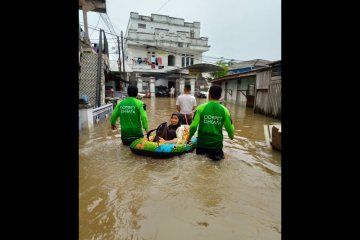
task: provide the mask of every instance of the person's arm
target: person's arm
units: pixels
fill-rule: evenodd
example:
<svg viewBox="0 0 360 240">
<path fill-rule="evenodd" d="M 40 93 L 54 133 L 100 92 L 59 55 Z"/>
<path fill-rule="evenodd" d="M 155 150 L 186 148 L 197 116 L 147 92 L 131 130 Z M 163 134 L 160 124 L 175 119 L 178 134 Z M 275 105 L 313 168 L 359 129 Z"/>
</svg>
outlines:
<svg viewBox="0 0 360 240">
<path fill-rule="evenodd" d="M 147 132 L 148 130 L 148 122 L 146 110 L 145 103 L 144 103 L 141 101 L 139 101 L 140 103 L 139 109 L 141 118 L 142 125 L 145 131 Z"/>
<path fill-rule="evenodd" d="M 203 107 L 203 105 L 199 105 L 197 108 L 197 109 L 194 114 L 194 118 L 190 126 L 189 137 L 188 136 L 188 141 L 191 140 L 192 137 L 195 133 L 200 122 L 200 117 Z"/>
<path fill-rule="evenodd" d="M 121 100 L 115 107 L 112 113 L 110 120 L 112 130 L 116 130 L 117 129 L 116 125 L 115 125 L 118 118 L 119 118 L 119 114 L 120 104 Z"/>
<path fill-rule="evenodd" d="M 195 109 L 197 104 L 196 99 L 194 96 L 194 101 L 192 109 L 193 112 Z"/>
<path fill-rule="evenodd" d="M 179 97 L 177 97 L 176 106 L 178 112 L 180 112 L 180 104 Z"/>
<path fill-rule="evenodd" d="M 177 143 L 178 140 L 179 139 L 175 138 L 171 140 L 166 140 L 160 137 L 159 138 L 159 142 L 162 143 Z"/>
<path fill-rule="evenodd" d="M 233 139 L 234 137 L 234 126 L 232 122 L 231 116 L 229 111 L 224 106 L 225 113 L 225 117 L 224 126 L 227 132 L 230 139 Z"/>
</svg>

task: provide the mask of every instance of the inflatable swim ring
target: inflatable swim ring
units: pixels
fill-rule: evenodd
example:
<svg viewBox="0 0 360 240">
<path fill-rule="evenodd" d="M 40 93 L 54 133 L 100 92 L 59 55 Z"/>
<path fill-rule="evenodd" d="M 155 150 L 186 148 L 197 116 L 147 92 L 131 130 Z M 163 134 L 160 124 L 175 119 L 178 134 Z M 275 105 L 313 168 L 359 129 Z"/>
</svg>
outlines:
<svg viewBox="0 0 360 240">
<path fill-rule="evenodd" d="M 167 143 L 153 142 L 146 138 L 141 138 L 137 139 L 131 143 L 130 148 L 133 153 L 154 158 L 169 158 L 183 154 L 191 151 L 196 148 L 197 140 L 197 134 L 194 134 L 189 143 L 186 143 L 183 139 L 187 139 L 186 132 L 183 131 L 184 127 L 179 127 L 177 131 L 177 135 L 181 138 L 175 143 Z"/>
</svg>

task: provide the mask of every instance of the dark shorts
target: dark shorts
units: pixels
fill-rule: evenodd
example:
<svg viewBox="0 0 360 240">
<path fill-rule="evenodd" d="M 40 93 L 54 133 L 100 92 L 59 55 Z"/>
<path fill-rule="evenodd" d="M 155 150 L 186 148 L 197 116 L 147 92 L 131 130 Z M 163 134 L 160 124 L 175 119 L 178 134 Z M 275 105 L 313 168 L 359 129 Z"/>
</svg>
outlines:
<svg viewBox="0 0 360 240">
<path fill-rule="evenodd" d="M 217 161 L 223 159 L 224 159 L 224 154 L 222 149 L 207 149 L 199 147 L 197 147 L 196 150 L 196 154 L 205 154 L 211 159 Z"/>
<path fill-rule="evenodd" d="M 133 141 L 139 138 L 142 138 L 144 136 L 137 136 L 139 137 L 135 137 L 128 139 L 124 140 L 126 139 L 122 139 L 123 146 L 124 145 L 130 146 Z"/>
<path fill-rule="evenodd" d="M 184 114 L 180 113 L 181 119 L 181 124 L 188 125 L 186 124 L 190 125 L 192 123 L 193 117 L 192 119 L 192 114 Z"/>
<path fill-rule="evenodd" d="M 125 145 L 130 146 L 132 142 L 133 141 L 128 141 L 122 140 L 123 145 Z"/>
</svg>

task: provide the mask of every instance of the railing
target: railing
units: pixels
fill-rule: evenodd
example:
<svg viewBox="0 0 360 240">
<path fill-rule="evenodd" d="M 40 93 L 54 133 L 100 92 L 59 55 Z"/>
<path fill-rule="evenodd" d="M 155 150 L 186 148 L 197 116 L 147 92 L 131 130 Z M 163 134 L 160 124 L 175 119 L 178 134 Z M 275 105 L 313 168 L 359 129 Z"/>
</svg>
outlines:
<svg viewBox="0 0 360 240">
<path fill-rule="evenodd" d="M 192 46 L 195 46 L 208 47 L 208 38 L 204 37 L 196 38 L 187 38 L 183 39 L 179 36 L 176 34 L 169 34 L 165 35 L 150 33 L 133 32 L 129 31 L 127 37 L 125 38 L 129 41 L 141 42 L 142 41 L 162 41 L 157 43 L 157 45 L 161 45 L 162 42 L 165 46 L 172 46 L 177 47 L 178 43 L 178 42 L 189 43 L 191 47 Z"/>
<path fill-rule="evenodd" d="M 98 121 L 103 121 L 109 118 L 110 117 L 113 110 L 113 104 L 111 103 L 106 105 L 93 109 L 93 122 L 94 124 L 100 122 Z"/>
</svg>

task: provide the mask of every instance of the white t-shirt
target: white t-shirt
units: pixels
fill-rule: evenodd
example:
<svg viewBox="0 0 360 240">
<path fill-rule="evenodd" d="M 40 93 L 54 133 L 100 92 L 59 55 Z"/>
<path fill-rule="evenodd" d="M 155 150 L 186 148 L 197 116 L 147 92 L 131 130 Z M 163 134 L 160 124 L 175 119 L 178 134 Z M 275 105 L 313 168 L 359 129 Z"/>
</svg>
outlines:
<svg viewBox="0 0 360 240">
<path fill-rule="evenodd" d="M 180 113 L 187 114 L 193 113 L 192 112 L 192 108 L 197 105 L 196 100 L 197 99 L 193 96 L 188 94 L 182 94 L 177 98 L 176 105 L 179 105 L 180 107 Z"/>
</svg>

